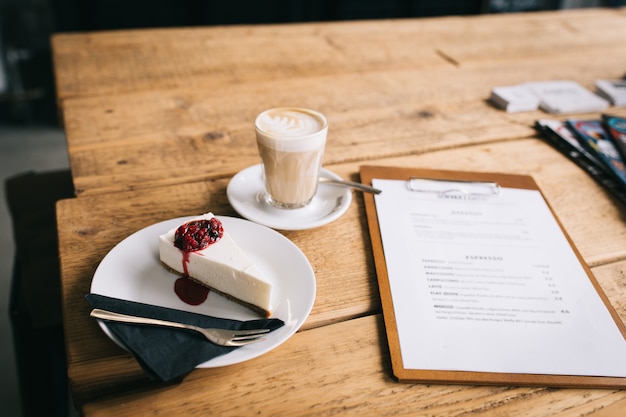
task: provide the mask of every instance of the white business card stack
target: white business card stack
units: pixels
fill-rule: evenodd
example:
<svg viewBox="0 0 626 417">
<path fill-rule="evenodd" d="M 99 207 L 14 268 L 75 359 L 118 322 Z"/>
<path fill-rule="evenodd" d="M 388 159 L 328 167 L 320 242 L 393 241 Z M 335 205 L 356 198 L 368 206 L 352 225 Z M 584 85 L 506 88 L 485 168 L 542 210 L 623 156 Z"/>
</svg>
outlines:
<svg viewBox="0 0 626 417">
<path fill-rule="evenodd" d="M 555 81 L 531 82 L 512 86 L 498 87 L 492 89 L 490 100 L 497 106 L 509 112 L 531 111 L 539 108 L 549 113 L 556 114 L 567 114 L 603 111 L 610 105 L 609 101 L 590 91 L 575 81 L 563 80 Z"/>
<path fill-rule="evenodd" d="M 612 105 L 617 106 L 626 106 L 626 80 L 597 80 L 595 84 L 597 94 L 605 98 L 610 101 Z"/>
<path fill-rule="evenodd" d="M 609 102 L 593 93 L 576 82 L 564 80 L 562 81 L 532 82 L 526 84 L 531 91 L 539 98 L 540 102 L 539 107 L 546 112 L 556 114 L 560 114 L 581 113 L 603 111 L 609 106 Z"/>
<path fill-rule="evenodd" d="M 509 112 L 519 112 L 532 111 L 537 109 L 539 105 L 539 100 L 525 85 L 521 84 L 519 85 L 506 86 L 493 88 L 492 90 L 490 99 L 496 106 Z"/>
</svg>

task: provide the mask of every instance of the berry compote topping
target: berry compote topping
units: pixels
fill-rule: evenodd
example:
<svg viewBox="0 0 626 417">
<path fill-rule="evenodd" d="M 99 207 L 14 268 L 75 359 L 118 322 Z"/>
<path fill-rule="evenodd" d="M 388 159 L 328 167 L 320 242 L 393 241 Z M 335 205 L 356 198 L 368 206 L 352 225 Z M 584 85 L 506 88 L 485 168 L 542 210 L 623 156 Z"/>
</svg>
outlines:
<svg viewBox="0 0 626 417">
<path fill-rule="evenodd" d="M 176 230 L 174 242 L 175 246 L 185 252 L 192 252 L 201 250 L 218 241 L 223 235 L 224 230 L 221 222 L 216 218 L 207 219 L 193 220 L 182 225 Z"/>
</svg>

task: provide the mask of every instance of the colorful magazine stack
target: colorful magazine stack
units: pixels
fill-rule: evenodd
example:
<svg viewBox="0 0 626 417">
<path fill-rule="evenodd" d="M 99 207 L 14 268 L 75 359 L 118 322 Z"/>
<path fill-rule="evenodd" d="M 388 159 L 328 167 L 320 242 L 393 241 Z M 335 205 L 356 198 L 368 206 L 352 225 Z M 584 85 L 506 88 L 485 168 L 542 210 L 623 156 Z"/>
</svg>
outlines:
<svg viewBox="0 0 626 417">
<path fill-rule="evenodd" d="M 600 120 L 590 120 L 570 119 L 565 121 L 545 119 L 537 120 L 536 125 L 548 142 L 577 164 L 622 203 L 626 205 L 626 118 L 603 114 Z"/>
</svg>

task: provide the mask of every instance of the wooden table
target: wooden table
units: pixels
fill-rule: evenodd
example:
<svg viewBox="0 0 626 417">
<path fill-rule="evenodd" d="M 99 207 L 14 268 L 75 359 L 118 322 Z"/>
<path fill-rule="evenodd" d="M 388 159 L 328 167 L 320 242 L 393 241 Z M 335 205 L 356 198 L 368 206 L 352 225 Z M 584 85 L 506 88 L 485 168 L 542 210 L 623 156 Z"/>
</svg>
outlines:
<svg viewBox="0 0 626 417">
<path fill-rule="evenodd" d="M 343 177 L 358 181 L 359 166 L 365 164 L 532 174 L 623 320 L 626 316 L 626 229 L 624 208 L 570 161 L 545 143 L 532 127 L 535 120 L 552 116 L 540 111 L 510 114 L 490 106 L 487 100 L 492 87 L 541 80 L 572 79 L 593 90 L 594 80 L 621 78 L 626 71 L 626 9 L 584 9 L 575 11 L 398 20 L 128 31 L 55 35 L 52 41 L 59 103 L 62 111 L 77 198 L 59 202 L 57 209 L 68 369 L 75 404 L 86 415 L 399 415 L 511 415 L 610 416 L 626 408 L 626 393 L 621 390 L 407 384 L 396 382 L 392 376 L 362 195 L 357 193 L 347 213 L 335 222 L 313 230 L 281 232 L 303 250 L 315 270 L 318 292 L 313 310 L 300 331 L 278 348 L 256 359 L 224 368 L 195 370 L 178 385 L 150 383 L 132 357 L 108 339 L 89 315 L 85 300 L 95 268 L 107 252 L 129 234 L 158 221 L 210 211 L 220 215 L 237 216 L 224 194 L 229 179 L 238 171 L 258 162 L 252 122 L 261 110 L 282 104 L 315 108 L 328 116 L 330 127 L 325 166 Z M 610 108 L 610 113 L 625 116 L 626 108 Z M 598 118 L 600 114 L 582 114 L 574 117 Z"/>
</svg>

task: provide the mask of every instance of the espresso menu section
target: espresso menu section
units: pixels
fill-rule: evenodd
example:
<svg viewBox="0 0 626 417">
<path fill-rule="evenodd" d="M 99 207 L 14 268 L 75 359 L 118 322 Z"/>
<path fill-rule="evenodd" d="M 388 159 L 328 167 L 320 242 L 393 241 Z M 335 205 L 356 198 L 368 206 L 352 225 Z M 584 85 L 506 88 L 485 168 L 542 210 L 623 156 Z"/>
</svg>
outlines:
<svg viewBox="0 0 626 417">
<path fill-rule="evenodd" d="M 474 200 L 462 208 L 456 202 L 452 204 L 440 203 L 450 201 L 450 196 L 438 195 L 435 200 L 428 203 L 433 210 L 428 212 L 420 205 L 408 214 L 413 233 L 412 239 L 416 240 L 414 256 L 418 259 L 416 266 L 416 279 L 422 284 L 419 291 L 428 297 L 436 320 L 476 321 L 518 324 L 531 323 L 562 324 L 562 315 L 569 314 L 568 300 L 563 296 L 568 292 L 561 289 L 560 275 L 554 271 L 550 262 L 533 262 L 527 265 L 518 260 L 538 248 L 533 242 L 543 236 L 533 236 L 533 225 L 528 223 L 520 213 L 511 213 L 506 218 L 495 215 L 500 211 L 497 207 L 495 213 L 485 212 L 481 206 L 490 197 L 480 198 L 481 205 Z M 419 251 L 420 245 L 430 248 L 433 244 L 441 246 L 444 251 L 427 255 L 426 251 Z M 500 207 L 499 203 L 490 200 L 489 205 Z M 456 256 L 444 248 L 450 248 L 457 251 Z"/>
<path fill-rule="evenodd" d="M 472 257 L 465 261 L 448 261 L 444 259 L 421 259 L 426 293 L 430 298 L 435 320 L 454 320 L 470 322 L 487 322 L 506 323 L 510 325 L 521 324 L 538 324 L 561 325 L 570 311 L 559 287 L 558 280 L 551 274 L 549 265 L 535 265 L 531 274 L 526 275 L 508 271 L 497 263 L 505 262 L 503 258 L 498 256 L 491 257 L 479 256 L 477 260 Z"/>
<path fill-rule="evenodd" d="M 488 192 L 473 189 L 479 182 L 464 181 L 465 173 L 417 170 L 418 176 L 445 175 L 447 180 L 422 178 L 433 183 L 413 188 L 407 169 L 362 167 L 362 179 L 383 191 L 380 195 L 367 197 L 366 204 L 394 372 L 401 381 L 446 381 L 470 383 L 496 383 L 543 384 L 569 386 L 626 386 L 626 365 L 622 359 L 626 353 L 626 331 L 591 273 L 559 224 L 531 177 L 516 178 L 480 173 L 497 186 Z"/>
</svg>

